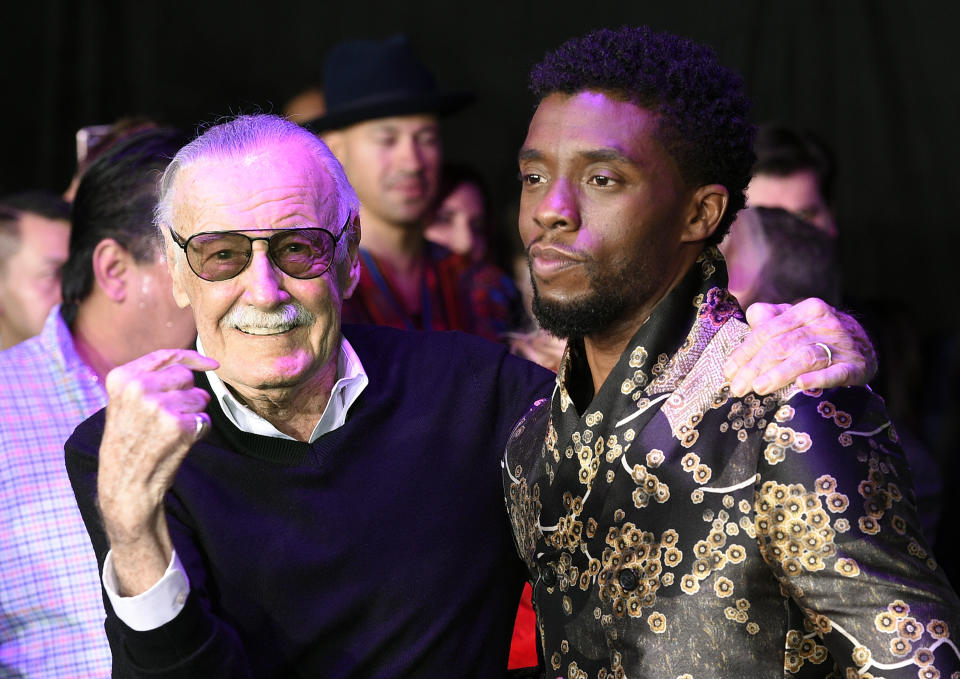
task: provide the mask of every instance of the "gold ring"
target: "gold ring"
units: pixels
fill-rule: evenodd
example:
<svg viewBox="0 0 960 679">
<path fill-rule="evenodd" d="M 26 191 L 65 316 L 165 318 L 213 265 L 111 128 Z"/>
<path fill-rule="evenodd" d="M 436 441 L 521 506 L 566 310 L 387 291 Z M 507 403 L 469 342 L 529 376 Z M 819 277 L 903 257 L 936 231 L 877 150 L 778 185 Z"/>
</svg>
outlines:
<svg viewBox="0 0 960 679">
<path fill-rule="evenodd" d="M 195 436 L 199 436 L 202 432 L 205 425 L 204 418 L 199 414 L 195 414 L 195 423 L 196 425 Z"/>
</svg>

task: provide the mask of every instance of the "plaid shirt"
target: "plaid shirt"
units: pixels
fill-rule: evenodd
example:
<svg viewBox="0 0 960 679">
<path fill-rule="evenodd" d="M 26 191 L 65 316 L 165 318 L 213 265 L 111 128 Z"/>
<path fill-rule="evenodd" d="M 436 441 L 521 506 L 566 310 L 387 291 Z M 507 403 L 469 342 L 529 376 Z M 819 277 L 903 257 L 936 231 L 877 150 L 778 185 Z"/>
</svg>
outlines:
<svg viewBox="0 0 960 679">
<path fill-rule="evenodd" d="M 63 444 L 77 425 L 106 404 L 106 392 L 95 375 L 76 353 L 70 333 L 57 308 L 53 307 L 41 334 L 0 353 L 0 677 L 109 677 L 112 660 L 103 627 L 104 613 L 96 558 L 83 523 L 64 466 Z"/>
<path fill-rule="evenodd" d="M 411 330 L 457 330 L 479 335 L 491 341 L 500 341 L 502 334 L 523 325 L 523 309 L 519 293 L 507 275 L 491 264 L 476 264 L 435 244 L 425 241 L 421 287 L 421 307 L 419 315 L 411 316 L 404 308 L 392 282 L 370 252 L 361 247 L 361 270 L 359 283 L 353 295 L 344 301 L 342 309 L 342 324 L 364 323 Z"/>
</svg>

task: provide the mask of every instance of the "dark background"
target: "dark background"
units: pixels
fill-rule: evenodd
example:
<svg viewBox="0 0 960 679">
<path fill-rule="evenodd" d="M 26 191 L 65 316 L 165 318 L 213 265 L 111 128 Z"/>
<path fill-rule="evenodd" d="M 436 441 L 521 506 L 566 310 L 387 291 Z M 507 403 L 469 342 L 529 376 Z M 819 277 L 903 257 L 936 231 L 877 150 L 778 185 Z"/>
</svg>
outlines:
<svg viewBox="0 0 960 679">
<path fill-rule="evenodd" d="M 589 2 L 565 0 L 530 2 L 230 2 L 35 0 L 29 4 L 6 0 L 0 13 L 0 88 L 3 97 L 0 193 L 35 187 L 65 189 L 73 169 L 76 129 L 130 115 L 146 115 L 189 128 L 235 112 L 280 111 L 285 101 L 308 84 L 319 84 L 323 59 L 331 46 L 342 39 L 407 33 L 446 89 L 469 89 L 479 96 L 476 105 L 444 122 L 447 157 L 479 166 L 492 186 L 496 214 L 508 215 L 517 190 L 515 155 L 534 105 L 524 84 L 530 66 L 563 40 L 597 27 L 645 23 L 713 45 L 726 65 L 742 74 L 755 105 L 755 121 L 776 120 L 818 132 L 834 149 L 838 160 L 837 210 L 843 278 L 849 304 L 869 318 L 887 375 L 880 380 L 893 412 L 933 448 L 944 467 L 952 468 L 960 407 L 954 394 L 960 354 L 955 336 L 960 320 L 949 301 L 958 252 L 957 217 L 960 189 L 958 114 L 960 91 L 956 2 L 882 0 Z"/>
<path fill-rule="evenodd" d="M 130 115 L 147 115 L 191 129 L 229 113 L 282 110 L 284 102 L 307 85 L 320 82 L 324 55 L 340 39 L 407 33 L 444 88 L 473 90 L 479 99 L 471 108 L 444 121 L 447 158 L 476 164 L 488 179 L 505 232 L 516 228 L 507 215 L 518 192 L 515 157 L 534 104 L 525 87 L 529 67 L 565 39 L 598 27 L 641 22 L 713 45 L 726 65 L 742 74 L 755 105 L 755 121 L 776 120 L 815 131 L 834 148 L 838 161 L 837 207 L 844 286 L 851 303 L 894 317 L 901 333 L 922 341 L 925 361 L 910 370 L 952 370 L 953 350 L 932 339 L 960 330 L 960 318 L 949 303 L 955 256 L 960 253 L 956 214 L 960 195 L 958 112 L 960 89 L 956 3 L 861 0 L 779 1 L 774 0 L 633 2 L 364 2 L 134 2 L 79 0 L 36 0 L 31 4 L 4 3 L 0 57 L 3 99 L 3 151 L 0 155 L 0 193 L 38 186 L 63 190 L 73 170 L 76 129 Z"/>
<path fill-rule="evenodd" d="M 476 163 L 490 180 L 498 208 L 505 211 L 516 192 L 515 156 L 533 106 L 524 82 L 529 68 L 549 48 L 596 27 L 645 22 L 713 45 L 724 63 L 742 74 L 754 103 L 756 121 L 775 119 L 815 130 L 834 147 L 839 163 L 837 208 L 845 288 L 856 298 L 882 297 L 908 303 L 922 329 L 956 328 L 959 317 L 946 306 L 957 248 L 956 215 L 960 192 L 957 121 L 960 89 L 956 3 L 860 0 L 697 2 L 479 2 L 135 2 L 75 0 L 38 0 L 21 6 L 7 0 L 0 48 L 3 101 L 3 152 L 0 156 L 0 193 L 36 186 L 63 189 L 72 171 L 75 129 L 85 125 L 109 122 L 122 115 L 145 114 L 188 127 L 234 112 L 280 111 L 285 101 L 307 84 L 319 81 L 324 55 L 338 40 L 406 32 L 445 88 L 473 89 L 479 101 L 444 125 L 448 158 Z"/>
</svg>

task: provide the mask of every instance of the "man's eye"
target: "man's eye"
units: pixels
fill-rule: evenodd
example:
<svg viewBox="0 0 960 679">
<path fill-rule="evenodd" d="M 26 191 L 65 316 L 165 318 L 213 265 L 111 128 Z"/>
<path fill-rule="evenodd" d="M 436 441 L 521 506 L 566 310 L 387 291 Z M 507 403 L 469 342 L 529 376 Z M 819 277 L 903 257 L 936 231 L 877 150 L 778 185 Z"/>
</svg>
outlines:
<svg viewBox="0 0 960 679">
<path fill-rule="evenodd" d="M 521 174 L 521 182 L 528 185 L 535 185 L 543 182 L 542 176 L 534 173 L 527 173 L 525 174 Z"/>
<path fill-rule="evenodd" d="M 591 178 L 590 182 L 596 185 L 596 186 L 603 187 L 611 186 L 616 183 L 614 179 L 610 177 L 603 175 L 596 175 Z"/>
</svg>

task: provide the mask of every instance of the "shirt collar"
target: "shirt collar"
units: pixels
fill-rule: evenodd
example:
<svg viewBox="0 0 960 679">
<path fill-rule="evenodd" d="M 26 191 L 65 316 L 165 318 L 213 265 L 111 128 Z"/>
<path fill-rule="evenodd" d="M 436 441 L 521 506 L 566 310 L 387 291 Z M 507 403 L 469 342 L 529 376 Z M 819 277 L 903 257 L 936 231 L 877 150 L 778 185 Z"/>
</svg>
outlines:
<svg viewBox="0 0 960 679">
<path fill-rule="evenodd" d="M 341 427 L 345 423 L 348 412 L 370 381 L 359 358 L 346 338 L 341 335 L 336 374 L 337 379 L 331 391 L 329 400 L 309 440 L 312 443 L 320 437 Z M 279 431 L 276 427 L 243 404 L 232 395 L 224 383 L 213 371 L 206 373 L 212 390 L 227 418 L 241 431 L 264 436 L 294 440 L 291 436 Z M 199 336 L 196 343 L 198 352 L 205 355 Z"/>
</svg>

